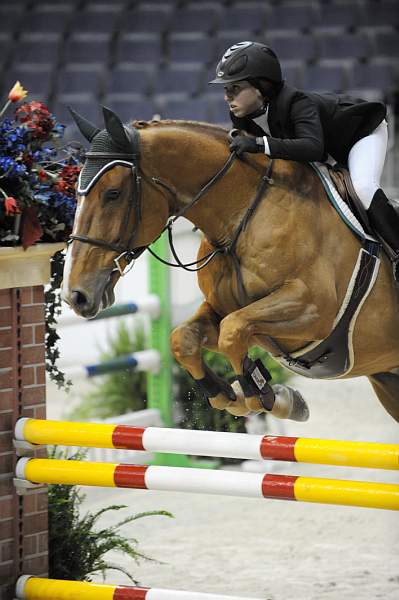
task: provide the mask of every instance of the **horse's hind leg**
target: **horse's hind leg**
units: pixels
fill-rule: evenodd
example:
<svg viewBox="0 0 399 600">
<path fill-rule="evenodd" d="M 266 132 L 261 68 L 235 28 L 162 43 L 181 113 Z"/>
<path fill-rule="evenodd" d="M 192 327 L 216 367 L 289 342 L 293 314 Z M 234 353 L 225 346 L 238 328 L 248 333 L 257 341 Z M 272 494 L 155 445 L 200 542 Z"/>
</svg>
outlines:
<svg viewBox="0 0 399 600">
<path fill-rule="evenodd" d="M 368 377 L 378 398 L 388 413 L 399 423 L 399 369 L 392 370 L 394 371 L 378 373 Z"/>
</svg>

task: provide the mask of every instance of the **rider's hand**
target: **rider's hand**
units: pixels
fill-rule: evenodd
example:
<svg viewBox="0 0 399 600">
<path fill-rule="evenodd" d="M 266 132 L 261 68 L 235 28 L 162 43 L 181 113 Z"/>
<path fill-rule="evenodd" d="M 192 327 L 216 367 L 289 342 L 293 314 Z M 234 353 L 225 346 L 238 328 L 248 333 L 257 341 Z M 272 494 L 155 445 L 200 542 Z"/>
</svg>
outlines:
<svg viewBox="0 0 399 600">
<path fill-rule="evenodd" d="M 231 152 L 235 151 L 238 157 L 245 152 L 255 153 L 264 152 L 264 145 L 261 145 L 256 141 L 263 138 L 257 138 L 245 136 L 235 136 L 230 144 L 229 148 Z"/>
</svg>

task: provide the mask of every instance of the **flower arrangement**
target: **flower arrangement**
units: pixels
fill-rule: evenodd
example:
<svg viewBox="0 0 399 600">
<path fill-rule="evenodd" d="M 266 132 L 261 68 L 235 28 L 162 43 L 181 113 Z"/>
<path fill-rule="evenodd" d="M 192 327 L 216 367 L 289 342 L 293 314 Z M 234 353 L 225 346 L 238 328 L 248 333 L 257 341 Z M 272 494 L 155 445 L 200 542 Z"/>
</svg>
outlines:
<svg viewBox="0 0 399 600">
<path fill-rule="evenodd" d="M 25 249 L 36 242 L 57 242 L 66 240 L 71 232 L 76 205 L 74 188 L 80 169 L 79 154 L 71 148 L 61 147 L 60 142 L 64 133 L 65 126 L 59 123 L 42 102 L 32 101 L 21 104 L 15 111 L 14 119 L 4 118 L 0 123 L 0 246 L 21 244 Z M 0 119 L 10 106 L 26 98 L 27 93 L 18 81 L 9 93 L 7 102 L 0 111 Z"/>
</svg>

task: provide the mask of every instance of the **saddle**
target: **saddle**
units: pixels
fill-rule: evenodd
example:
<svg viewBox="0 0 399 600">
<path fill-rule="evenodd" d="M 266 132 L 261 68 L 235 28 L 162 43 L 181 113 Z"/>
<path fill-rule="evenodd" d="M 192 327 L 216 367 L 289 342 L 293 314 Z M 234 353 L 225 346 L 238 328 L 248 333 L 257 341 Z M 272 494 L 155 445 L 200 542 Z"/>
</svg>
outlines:
<svg viewBox="0 0 399 600">
<path fill-rule="evenodd" d="M 332 165 L 326 164 L 330 177 L 340 196 L 361 224 L 365 232 L 369 235 L 378 239 L 386 253 L 391 260 L 395 260 L 396 257 L 389 246 L 384 241 L 379 234 L 370 224 L 367 213 L 355 191 L 348 169 L 347 169 L 341 165 Z M 392 204 L 399 217 L 399 204 Z"/>
<path fill-rule="evenodd" d="M 330 176 L 339 194 L 361 223 L 366 232 L 371 235 L 374 234 L 368 219 L 367 214 L 353 186 L 351 178 L 348 169 L 347 169 L 341 165 L 333 165 L 326 164 Z"/>
</svg>

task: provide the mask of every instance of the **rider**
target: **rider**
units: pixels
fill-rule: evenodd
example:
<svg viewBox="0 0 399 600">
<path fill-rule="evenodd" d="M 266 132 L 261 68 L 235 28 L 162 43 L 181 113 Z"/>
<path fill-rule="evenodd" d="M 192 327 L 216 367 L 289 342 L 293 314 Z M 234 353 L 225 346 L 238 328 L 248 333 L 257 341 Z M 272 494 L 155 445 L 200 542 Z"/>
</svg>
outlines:
<svg viewBox="0 0 399 600">
<path fill-rule="evenodd" d="M 216 78 L 209 83 L 224 85 L 225 99 L 229 106 L 231 119 L 234 127 L 251 135 L 236 135 L 229 148 L 240 156 L 243 152 L 264 153 L 273 158 L 301 161 L 326 161 L 329 156 L 348 168 L 354 188 L 366 211 L 370 222 L 392 251 L 395 279 L 399 282 L 399 218 L 380 186 L 380 181 L 386 154 L 388 137 L 385 105 L 380 102 L 368 102 L 343 95 L 330 93 L 318 94 L 299 90 L 286 84 L 282 77 L 281 68 L 278 58 L 271 48 L 261 43 L 246 41 L 235 44 L 226 50 L 216 69 Z"/>
</svg>

